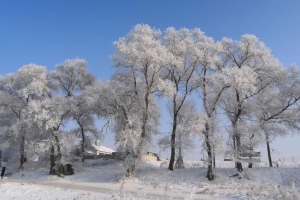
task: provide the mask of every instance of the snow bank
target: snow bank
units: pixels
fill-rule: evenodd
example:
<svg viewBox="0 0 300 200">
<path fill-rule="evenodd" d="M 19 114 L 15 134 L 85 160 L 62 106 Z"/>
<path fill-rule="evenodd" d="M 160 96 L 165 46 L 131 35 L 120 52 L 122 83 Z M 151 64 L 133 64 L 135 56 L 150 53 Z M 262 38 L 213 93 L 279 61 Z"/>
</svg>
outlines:
<svg viewBox="0 0 300 200">
<path fill-rule="evenodd" d="M 217 197 L 224 197 L 244 199 L 268 199 L 300 200 L 300 168 L 273 168 L 263 167 L 250 169 L 246 168 L 238 177 L 229 177 L 236 173 L 235 168 L 220 168 L 215 170 L 215 181 L 209 181 L 205 178 L 206 172 L 206 168 L 194 168 L 195 163 L 188 169 L 178 169 L 172 172 L 165 168 L 146 170 L 137 172 L 136 177 L 141 183 L 163 188 L 175 189 L 197 194 L 208 194 Z"/>
<path fill-rule="evenodd" d="M 97 160 L 89 160 L 83 164 L 80 162 L 74 164 L 75 175 L 67 176 L 63 179 L 56 176 L 49 176 L 47 170 L 33 171 L 26 171 L 13 174 L 9 179 L 22 180 L 46 181 L 78 183 L 87 185 L 90 184 L 110 184 L 110 186 L 125 187 L 131 188 L 136 193 L 143 190 L 145 194 L 150 191 L 156 192 L 163 191 L 167 194 L 174 195 L 176 192 L 184 195 L 190 199 L 194 195 L 208 195 L 212 197 L 219 197 L 232 199 L 271 199 L 300 200 L 300 172 L 299 168 L 273 168 L 263 167 L 250 169 L 245 168 L 244 172 L 235 177 L 230 177 L 237 172 L 234 168 L 217 168 L 215 171 L 215 181 L 208 181 L 205 177 L 206 173 L 206 169 L 202 167 L 196 169 L 194 164 L 190 165 L 192 168 L 180 169 L 176 169 L 173 171 L 168 171 L 166 162 L 161 162 L 151 161 L 138 163 L 136 169 L 136 173 L 134 178 L 126 178 L 124 175 L 124 167 L 122 162 L 106 159 L 101 159 Z M 117 189 L 114 199 L 121 199 L 127 197 L 130 199 L 130 194 L 129 196 Z M 14 191 L 7 188 L 10 186 L 1 186 L 1 190 L 7 190 Z M 92 198 L 81 198 L 83 199 L 93 199 Z"/>
<path fill-rule="evenodd" d="M 53 199 L 60 200 L 71 200 L 69 199 L 76 200 L 97 200 L 102 199 L 100 200 L 112 199 L 112 194 L 101 194 L 93 192 L 87 191 L 83 191 L 68 189 L 55 188 L 44 186 L 34 185 L 30 185 L 22 183 L 6 183 L 0 182 L 0 189 L 1 199 L 6 200 L 14 199 L 15 200 L 22 200 L 26 199 L 35 200 L 55 200 Z"/>
</svg>

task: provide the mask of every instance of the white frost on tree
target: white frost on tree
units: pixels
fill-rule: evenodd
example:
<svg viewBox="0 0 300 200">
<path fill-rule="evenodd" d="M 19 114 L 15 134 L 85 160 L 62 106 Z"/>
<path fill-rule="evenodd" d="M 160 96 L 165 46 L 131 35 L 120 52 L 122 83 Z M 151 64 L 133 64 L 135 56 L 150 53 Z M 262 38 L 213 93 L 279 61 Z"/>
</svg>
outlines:
<svg viewBox="0 0 300 200">
<path fill-rule="evenodd" d="M 127 81 L 134 95 L 134 97 L 137 101 L 137 107 L 139 111 L 135 117 L 133 118 L 141 120 L 141 127 L 139 134 L 137 135 L 138 145 L 133 156 L 133 159 L 139 158 L 146 139 L 150 137 L 156 127 L 152 127 L 149 123 L 152 111 L 150 107 L 152 102 L 156 102 L 154 97 L 155 93 L 162 89 L 165 85 L 160 75 L 166 56 L 166 51 L 161 42 L 161 31 L 154 29 L 147 25 L 136 25 L 132 31 L 128 33 L 128 35 L 119 39 L 119 40 L 113 43 L 116 49 L 116 53 L 112 57 L 115 67 L 116 67 L 129 75 Z M 128 173 L 134 172 L 134 167 L 132 164 L 132 169 L 128 169 Z M 136 123 L 132 119 L 128 119 L 129 124 L 132 123 Z M 130 128 L 131 129 L 126 130 L 130 132 L 134 130 Z M 128 134 L 132 136 L 137 134 Z"/>
<path fill-rule="evenodd" d="M 230 120 L 233 133 L 233 144 L 236 154 L 236 159 L 242 152 L 242 143 L 241 138 L 243 133 L 238 130 L 239 124 L 249 108 L 247 108 L 247 101 L 267 89 L 268 85 L 277 80 L 283 72 L 283 68 L 277 59 L 272 56 L 270 49 L 267 48 L 264 43 L 259 40 L 256 36 L 247 34 L 242 36 L 241 41 L 235 41 L 231 39 L 225 38 L 218 44 L 219 51 L 221 58 L 221 62 L 223 66 L 223 71 L 226 76 L 225 83 L 229 84 L 230 88 L 223 92 L 223 100 L 221 105 Z M 243 170 L 241 162 L 237 158 L 237 169 L 240 173 Z"/>
</svg>

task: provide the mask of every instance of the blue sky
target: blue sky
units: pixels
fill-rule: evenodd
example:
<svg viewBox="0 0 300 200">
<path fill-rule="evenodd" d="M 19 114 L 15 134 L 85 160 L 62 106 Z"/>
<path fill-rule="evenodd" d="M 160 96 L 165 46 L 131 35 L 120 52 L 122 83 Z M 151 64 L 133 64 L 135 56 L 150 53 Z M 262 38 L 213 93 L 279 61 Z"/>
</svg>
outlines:
<svg viewBox="0 0 300 200">
<path fill-rule="evenodd" d="M 162 30 L 169 26 L 191 28 L 199 27 L 208 35 L 219 41 L 222 37 L 230 37 L 238 40 L 242 34 L 249 33 L 255 34 L 271 48 L 274 55 L 285 65 L 293 63 L 300 65 L 300 21 L 300 1 L 296 0 L 283 1 L 279 0 L 253 0 L 249 1 L 233 0 L 212 0 L 208 1 L 200 0 L 179 1 L 173 0 L 154 0 L 118 1 L 114 0 L 106 1 L 58 0 L 49 1 L 31 0 L 0 0 L 0 74 L 5 74 L 16 71 L 19 67 L 29 63 L 34 63 L 44 65 L 51 71 L 55 65 L 67 59 L 79 57 L 88 60 L 90 71 L 102 79 L 108 79 L 113 71 L 109 58 L 114 52 L 113 41 L 117 40 L 131 30 L 133 26 L 139 23 L 144 23 Z"/>
<path fill-rule="evenodd" d="M 100 79 L 108 80 L 114 71 L 109 56 L 114 53 L 113 42 L 117 40 L 131 30 L 133 26 L 139 23 L 143 23 L 162 30 L 170 26 L 177 28 L 199 28 L 217 41 L 227 36 L 238 40 L 242 34 L 249 33 L 254 34 L 262 40 L 272 51 L 274 56 L 278 58 L 284 65 L 295 64 L 300 65 L 300 0 L 294 0 L 253 0 L 249 1 L 235 0 L 188 0 L 184 1 L 168 0 L 143 0 L 121 1 L 111 0 L 107 1 L 57 0 L 46 1 L 36 0 L 0 0 L 0 74 L 4 75 L 11 72 L 15 72 L 22 66 L 29 63 L 34 63 L 46 66 L 49 70 L 53 70 L 56 64 L 64 62 L 64 60 L 78 57 L 86 59 L 89 64 L 89 70 Z"/>
</svg>

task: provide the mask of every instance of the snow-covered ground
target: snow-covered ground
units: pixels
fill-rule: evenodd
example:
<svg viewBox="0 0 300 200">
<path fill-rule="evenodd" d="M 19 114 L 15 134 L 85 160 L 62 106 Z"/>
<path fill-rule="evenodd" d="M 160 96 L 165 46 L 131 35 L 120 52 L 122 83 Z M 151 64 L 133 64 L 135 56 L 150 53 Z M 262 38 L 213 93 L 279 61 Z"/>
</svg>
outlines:
<svg viewBox="0 0 300 200">
<path fill-rule="evenodd" d="M 202 163 L 186 163 L 189 168 L 183 169 L 178 169 L 172 172 L 168 171 L 164 162 L 145 162 L 138 164 L 135 178 L 124 178 L 122 163 L 117 161 L 116 160 L 89 160 L 86 164 L 77 163 L 75 166 L 75 174 L 64 178 L 48 175 L 48 169 L 33 170 L 28 167 L 22 172 L 18 172 L 12 171 L 12 175 L 0 181 L 0 189 L 1 199 L 13 199 L 20 200 L 28 199 L 36 200 L 85 199 L 154 199 L 251 199 L 273 199 L 300 200 L 300 168 L 275 168 L 261 167 L 250 169 L 245 168 L 244 172 L 237 177 L 229 177 L 236 173 L 235 169 L 226 167 L 229 163 L 218 163 L 222 167 L 215 170 L 216 177 L 214 181 L 207 181 L 205 177 L 206 169 L 197 167 Z"/>
</svg>

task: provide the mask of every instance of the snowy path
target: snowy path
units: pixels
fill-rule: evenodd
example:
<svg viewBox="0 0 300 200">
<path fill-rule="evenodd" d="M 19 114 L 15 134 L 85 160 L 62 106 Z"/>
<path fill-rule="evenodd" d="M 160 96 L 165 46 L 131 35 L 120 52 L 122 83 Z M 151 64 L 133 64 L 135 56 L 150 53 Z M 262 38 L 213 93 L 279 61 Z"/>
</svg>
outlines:
<svg viewBox="0 0 300 200">
<path fill-rule="evenodd" d="M 107 166 L 91 168 L 85 168 L 74 175 L 63 178 L 48 175 L 48 171 L 27 171 L 16 173 L 11 176 L 0 181 L 0 199 L 11 200 L 71 200 L 140 200 L 155 199 L 160 200 L 167 199 L 183 199 L 188 200 L 195 199 L 199 200 L 246 199 L 271 199 L 300 200 L 300 172 L 299 168 L 261 168 L 245 169 L 242 179 L 234 178 L 229 178 L 235 171 L 235 169 L 216 169 L 216 180 L 212 182 L 206 181 L 204 177 L 205 169 L 185 169 L 172 172 L 162 169 L 154 169 L 138 171 L 135 178 L 123 179 L 118 172 L 115 165 L 107 165 Z"/>
<path fill-rule="evenodd" d="M 127 184 L 115 184 L 93 183 L 80 182 L 58 181 L 36 181 L 28 180 L 8 179 L 1 183 L 19 184 L 31 187 L 48 187 L 51 191 L 50 187 L 66 191 L 70 190 L 95 193 L 103 195 L 103 199 L 158 199 L 156 200 L 163 199 L 183 199 L 206 200 L 221 200 L 225 198 L 218 198 L 206 195 L 189 193 L 186 193 L 183 191 L 174 190 L 170 189 L 166 190 L 159 188 L 153 188 L 139 185 L 131 183 Z M 73 191 L 68 191 L 71 193 Z"/>
</svg>

